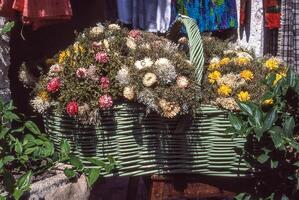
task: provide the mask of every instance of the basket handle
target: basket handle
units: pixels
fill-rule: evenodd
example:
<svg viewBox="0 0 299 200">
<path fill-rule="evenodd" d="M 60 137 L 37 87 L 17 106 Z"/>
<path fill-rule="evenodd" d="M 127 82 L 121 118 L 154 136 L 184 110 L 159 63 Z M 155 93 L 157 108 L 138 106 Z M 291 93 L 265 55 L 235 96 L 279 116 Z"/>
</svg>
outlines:
<svg viewBox="0 0 299 200">
<path fill-rule="evenodd" d="M 202 80 L 203 76 L 204 66 L 204 58 L 203 45 L 199 29 L 195 20 L 187 16 L 179 14 L 177 18 L 173 24 L 171 29 L 169 35 L 168 35 L 170 39 L 177 41 L 181 28 L 182 25 L 184 25 L 189 39 L 190 59 L 190 60 L 195 66 L 195 77 L 198 84 L 201 85 Z"/>
</svg>

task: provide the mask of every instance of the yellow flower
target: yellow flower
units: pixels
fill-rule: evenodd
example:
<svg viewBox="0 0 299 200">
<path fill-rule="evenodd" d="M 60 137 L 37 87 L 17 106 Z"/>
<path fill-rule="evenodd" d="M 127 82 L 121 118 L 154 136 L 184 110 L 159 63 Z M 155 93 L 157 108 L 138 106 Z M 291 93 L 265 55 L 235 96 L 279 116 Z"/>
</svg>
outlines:
<svg viewBox="0 0 299 200">
<path fill-rule="evenodd" d="M 281 74 L 277 73 L 275 77 L 275 79 L 273 83 L 273 85 L 276 85 L 278 82 L 279 81 L 284 77 L 286 77 L 286 74 L 284 73 L 279 73 Z"/>
<path fill-rule="evenodd" d="M 221 60 L 220 59 L 220 63 L 219 61 L 220 66 L 227 65 L 230 63 L 230 58 L 226 57 Z"/>
<path fill-rule="evenodd" d="M 269 69 L 269 70 L 273 70 L 279 68 L 280 62 L 280 60 L 278 58 L 272 57 L 265 62 L 265 67 Z"/>
<path fill-rule="evenodd" d="M 48 101 L 48 99 L 49 97 L 47 92 L 45 91 L 40 91 L 37 95 L 38 97 L 44 101 Z"/>
<path fill-rule="evenodd" d="M 62 51 L 59 55 L 59 57 L 58 61 L 60 64 L 64 62 L 66 58 L 70 57 L 70 51 L 68 50 L 64 50 L 66 51 Z"/>
<path fill-rule="evenodd" d="M 211 71 L 219 68 L 220 66 L 220 61 L 218 57 L 214 57 L 216 58 L 213 58 L 210 62 L 208 69 L 209 70 Z"/>
<path fill-rule="evenodd" d="M 74 43 L 73 47 L 74 51 L 76 54 L 83 53 L 84 51 L 84 47 L 83 49 L 82 44 L 81 46 L 79 42 L 75 42 L 77 43 Z"/>
<path fill-rule="evenodd" d="M 208 75 L 209 81 L 211 84 L 214 84 L 217 80 L 221 78 L 221 73 L 219 71 L 215 71 L 213 72 Z"/>
<path fill-rule="evenodd" d="M 272 105 L 274 102 L 272 98 L 271 99 L 267 99 L 263 101 L 263 104 L 266 105 Z"/>
<path fill-rule="evenodd" d="M 217 91 L 218 95 L 225 96 L 230 96 L 230 95 L 232 92 L 232 90 L 230 86 L 224 84 L 220 86 Z"/>
<path fill-rule="evenodd" d="M 251 81 L 254 77 L 253 73 L 249 70 L 243 70 L 240 74 L 241 77 L 247 81 Z"/>
<path fill-rule="evenodd" d="M 248 65 L 249 64 L 251 60 L 249 58 L 245 57 L 239 57 L 235 58 L 235 64 L 240 65 L 244 66 L 242 65 Z"/>
<path fill-rule="evenodd" d="M 238 95 L 238 99 L 243 102 L 251 100 L 250 99 L 250 94 L 246 91 L 241 91 Z"/>
</svg>

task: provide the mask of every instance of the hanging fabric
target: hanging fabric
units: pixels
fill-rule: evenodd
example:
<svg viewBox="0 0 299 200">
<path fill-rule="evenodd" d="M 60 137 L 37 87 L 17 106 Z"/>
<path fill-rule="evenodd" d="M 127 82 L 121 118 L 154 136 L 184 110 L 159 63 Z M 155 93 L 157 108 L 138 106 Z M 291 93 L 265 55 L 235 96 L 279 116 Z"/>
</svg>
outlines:
<svg viewBox="0 0 299 200">
<path fill-rule="evenodd" d="M 3 11 L 6 17 L 9 15 L 5 13 L 15 13 L 17 10 L 22 16 L 22 20 L 24 24 L 32 25 L 33 29 L 35 30 L 43 26 L 61 22 L 66 20 L 70 20 L 72 16 L 72 10 L 70 0 L 0 0 L 0 14 L 2 15 Z"/>
<path fill-rule="evenodd" d="M 278 0 L 264 0 L 265 10 L 265 27 L 271 29 L 275 29 L 280 27 L 280 20 L 281 14 Z"/>
<path fill-rule="evenodd" d="M 12 9 L 13 1 L 14 0 L 0 0 L 0 16 L 2 16 L 9 19 L 15 18 L 14 17 L 16 14 L 16 12 Z"/>
<path fill-rule="evenodd" d="M 201 31 L 212 31 L 223 30 L 231 28 L 237 28 L 238 23 L 237 19 L 237 15 L 236 0 L 220 0 L 222 1 L 216 0 L 177 0 L 177 9 L 179 13 L 187 15 L 195 19 L 198 23 L 199 27 Z"/>
<path fill-rule="evenodd" d="M 150 0 L 152 1 L 144 0 L 118 0 L 118 13 L 119 19 L 122 23 L 127 24 L 131 24 L 134 29 L 143 29 L 152 32 L 161 32 L 163 33 L 167 31 L 172 21 L 172 7 L 171 0 Z"/>
<path fill-rule="evenodd" d="M 244 26 L 247 22 L 247 20 L 246 15 L 248 7 L 248 0 L 240 0 L 240 26 Z"/>
<path fill-rule="evenodd" d="M 281 26 L 279 30 L 278 41 L 279 45 L 278 46 L 278 56 L 283 59 L 286 63 L 296 71 L 299 72 L 299 4 L 298 0 L 282 0 L 281 5 L 281 10 L 282 14 L 281 21 Z"/>
</svg>

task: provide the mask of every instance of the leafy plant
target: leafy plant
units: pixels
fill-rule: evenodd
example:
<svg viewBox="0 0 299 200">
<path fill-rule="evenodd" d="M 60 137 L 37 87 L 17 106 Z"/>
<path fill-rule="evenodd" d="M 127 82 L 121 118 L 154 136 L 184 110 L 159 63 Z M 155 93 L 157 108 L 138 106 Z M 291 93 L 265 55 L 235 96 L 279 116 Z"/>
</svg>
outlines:
<svg viewBox="0 0 299 200">
<path fill-rule="evenodd" d="M 253 186 L 251 194 L 241 193 L 235 199 L 285 199 L 299 199 L 299 176 L 298 171 L 299 163 L 297 154 L 299 151 L 298 136 L 296 135 L 297 129 L 296 124 L 297 124 L 299 88 L 299 76 L 295 74 L 292 70 L 288 70 L 287 75 L 278 81 L 274 82 L 276 78 L 276 74 L 270 74 L 264 82 L 268 89 L 266 93 L 263 97 L 261 103 L 243 102 L 237 102 L 242 112 L 238 113 L 230 113 L 229 116 L 232 126 L 229 130 L 234 132 L 238 136 L 244 136 L 248 138 L 248 143 L 258 148 L 253 149 L 251 148 L 243 150 L 243 154 L 250 167 L 255 171 L 256 184 Z"/>
<path fill-rule="evenodd" d="M 11 31 L 14 26 L 15 26 L 15 22 L 11 21 L 13 22 L 7 22 L 3 27 L 0 32 L 0 35 L 2 35 L 6 34 Z"/>
<path fill-rule="evenodd" d="M 21 198 L 23 194 L 30 190 L 30 185 L 34 177 L 38 175 L 46 172 L 52 167 L 59 163 L 71 164 L 70 168 L 64 170 L 65 175 L 70 178 L 74 178 L 83 173 L 88 177 L 88 183 L 90 187 L 100 178 L 105 171 L 108 173 L 115 169 L 116 163 L 112 157 L 108 157 L 108 162 L 93 158 L 90 158 L 88 162 L 92 163 L 96 167 L 92 168 L 85 168 L 81 159 L 71 154 L 70 146 L 67 141 L 62 141 L 60 147 L 60 152 L 55 152 L 53 143 L 48 139 L 47 135 L 43 134 L 35 123 L 31 121 L 24 122 L 19 115 L 15 114 L 15 108 L 11 102 L 5 103 L 0 98 L 0 199 L 4 199 L 8 198 L 17 200 Z M 2 196 L 3 191 L 7 193 L 6 197 Z M 13 122 L 14 127 L 10 126 Z M 4 188 L 1 188 L 2 184 Z"/>
</svg>

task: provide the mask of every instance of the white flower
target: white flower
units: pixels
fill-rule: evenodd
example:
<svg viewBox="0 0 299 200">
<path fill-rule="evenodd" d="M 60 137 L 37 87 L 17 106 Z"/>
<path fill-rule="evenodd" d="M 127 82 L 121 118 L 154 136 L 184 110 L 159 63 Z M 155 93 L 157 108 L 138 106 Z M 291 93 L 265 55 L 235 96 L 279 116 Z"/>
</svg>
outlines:
<svg viewBox="0 0 299 200">
<path fill-rule="evenodd" d="M 245 52 L 238 52 L 237 55 L 237 57 L 247 58 L 251 60 L 253 60 L 253 58 L 249 53 Z"/>
<path fill-rule="evenodd" d="M 176 81 L 175 80 L 177 76 L 176 70 L 175 68 L 167 58 L 160 58 L 155 62 L 156 72 L 156 73 L 159 78 L 163 83 L 168 84 L 174 81 Z"/>
<path fill-rule="evenodd" d="M 148 73 L 145 74 L 143 78 L 143 85 L 147 87 L 151 87 L 153 85 L 157 82 L 157 76 L 153 73 L 148 72 Z"/>
<path fill-rule="evenodd" d="M 188 81 L 187 77 L 183 76 L 179 76 L 179 78 L 178 76 L 176 82 L 178 87 L 181 88 L 187 88 L 189 84 L 189 79 Z"/>
<path fill-rule="evenodd" d="M 108 27 L 109 30 L 119 30 L 122 28 L 117 24 L 110 24 Z"/>
<path fill-rule="evenodd" d="M 210 64 L 216 64 L 220 62 L 220 58 L 219 57 L 215 57 L 211 59 Z"/>
<path fill-rule="evenodd" d="M 87 77 L 94 81 L 98 81 L 99 78 L 97 74 L 97 67 L 95 65 L 91 65 L 87 70 Z"/>
<path fill-rule="evenodd" d="M 51 66 L 48 74 L 50 75 L 48 76 L 56 76 L 57 73 L 61 72 L 63 68 L 59 64 L 55 64 Z"/>
<path fill-rule="evenodd" d="M 223 55 L 227 55 L 234 54 L 236 52 L 233 50 L 225 50 L 223 53 L 225 54 Z"/>
<path fill-rule="evenodd" d="M 31 104 L 35 111 L 36 111 L 41 114 L 43 114 L 51 105 L 49 101 L 46 101 L 39 97 L 35 97 L 34 99 L 30 101 Z"/>
<path fill-rule="evenodd" d="M 127 39 L 126 37 L 126 43 L 127 47 L 133 50 L 135 50 L 137 47 L 137 45 L 134 40 L 128 37 Z"/>
<path fill-rule="evenodd" d="M 149 43 L 144 43 L 146 44 L 141 44 L 141 48 L 149 50 L 151 50 L 151 47 Z"/>
<path fill-rule="evenodd" d="M 104 26 L 100 25 L 100 26 L 93 27 L 90 31 L 90 34 L 95 37 L 96 36 L 100 35 L 102 32 L 103 34 L 105 29 Z"/>
<path fill-rule="evenodd" d="M 152 58 L 146 57 L 142 60 L 140 60 L 136 61 L 134 65 L 136 69 L 140 70 L 151 67 L 153 65 L 153 61 L 150 59 Z"/>
<path fill-rule="evenodd" d="M 129 74 L 129 70 L 127 66 L 123 66 L 118 72 L 116 76 L 116 80 L 118 81 L 120 85 L 125 85 L 129 84 L 130 79 Z"/>
<path fill-rule="evenodd" d="M 171 62 L 166 58 L 159 58 L 155 63 L 155 65 L 159 67 L 160 66 L 167 66 L 171 65 Z"/>
<path fill-rule="evenodd" d="M 135 88 L 132 86 L 126 86 L 123 91 L 123 96 L 127 99 L 131 101 L 132 100 L 135 98 Z"/>
<path fill-rule="evenodd" d="M 79 78 L 86 78 L 87 76 L 87 69 L 85 68 L 78 68 L 76 72 L 76 76 Z"/>
</svg>

